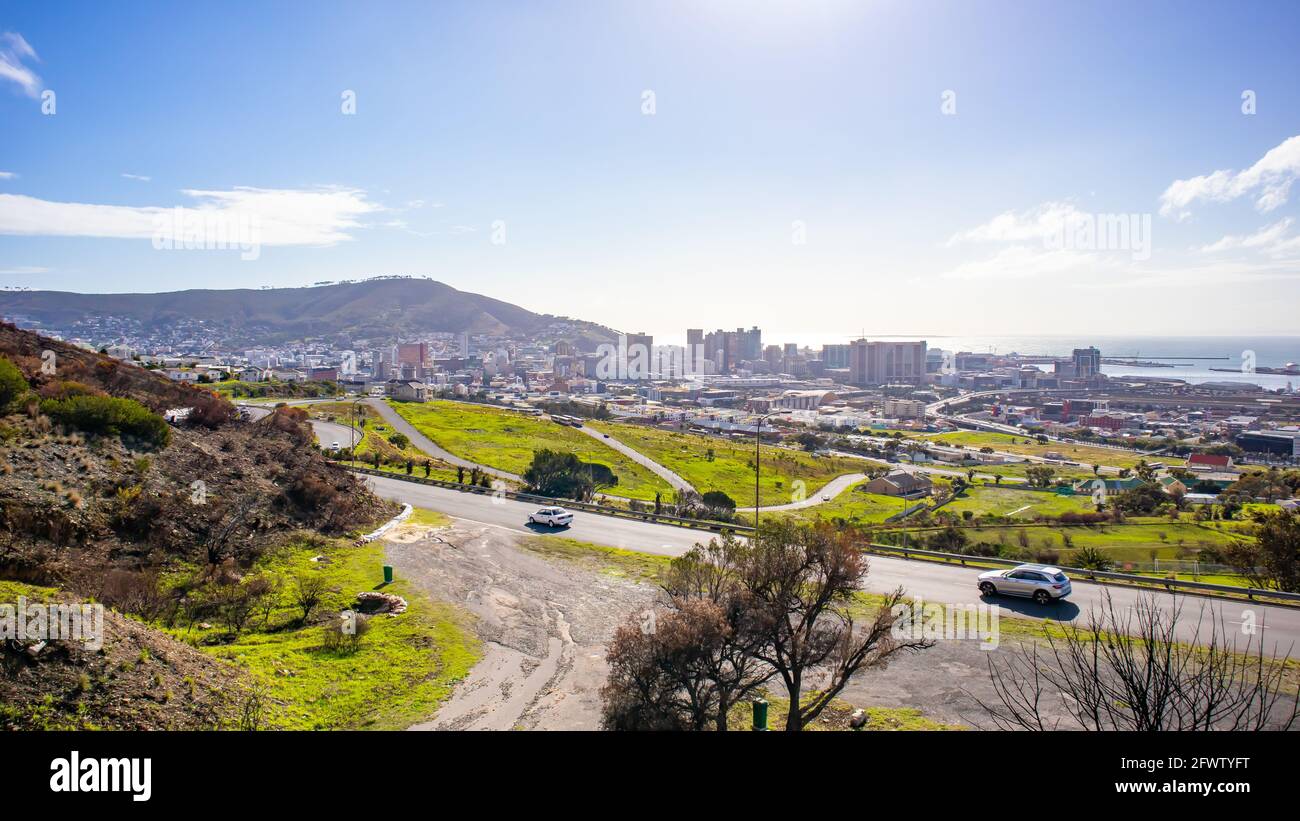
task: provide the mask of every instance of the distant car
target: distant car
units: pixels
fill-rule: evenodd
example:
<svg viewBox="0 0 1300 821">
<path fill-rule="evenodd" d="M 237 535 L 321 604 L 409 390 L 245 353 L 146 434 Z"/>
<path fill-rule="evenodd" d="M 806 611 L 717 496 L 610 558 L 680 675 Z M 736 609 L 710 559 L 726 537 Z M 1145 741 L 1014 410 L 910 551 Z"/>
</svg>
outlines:
<svg viewBox="0 0 1300 821">
<path fill-rule="evenodd" d="M 544 507 L 529 515 L 528 522 L 534 524 L 542 524 L 552 527 L 569 527 L 573 520 L 573 514 L 562 507 Z"/>
<path fill-rule="evenodd" d="M 821 498 L 823 502 L 829 501 L 831 497 L 827 494 L 822 494 Z"/>
<path fill-rule="evenodd" d="M 1059 568 L 1038 564 L 1023 564 L 1008 570 L 995 570 L 982 573 L 978 576 L 978 586 L 981 594 L 988 596 L 1001 594 L 1030 598 L 1040 604 L 1052 603 L 1070 594 L 1072 590 L 1070 580 Z"/>
<path fill-rule="evenodd" d="M 341 449 L 341 445 L 338 441 L 334 441 L 329 448 L 336 451 Z"/>
</svg>

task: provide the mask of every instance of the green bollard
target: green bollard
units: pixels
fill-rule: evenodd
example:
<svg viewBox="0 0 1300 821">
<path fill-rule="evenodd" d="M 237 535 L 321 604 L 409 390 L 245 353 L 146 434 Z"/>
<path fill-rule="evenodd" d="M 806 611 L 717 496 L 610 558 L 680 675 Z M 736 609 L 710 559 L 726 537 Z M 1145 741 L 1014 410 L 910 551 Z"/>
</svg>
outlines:
<svg viewBox="0 0 1300 821">
<path fill-rule="evenodd" d="M 768 702 L 761 698 L 752 702 L 753 731 L 767 731 Z"/>
<path fill-rule="evenodd" d="M 384 584 L 390 584 L 393 582 L 393 570 L 392 566 L 385 565 L 383 566 Z"/>
</svg>

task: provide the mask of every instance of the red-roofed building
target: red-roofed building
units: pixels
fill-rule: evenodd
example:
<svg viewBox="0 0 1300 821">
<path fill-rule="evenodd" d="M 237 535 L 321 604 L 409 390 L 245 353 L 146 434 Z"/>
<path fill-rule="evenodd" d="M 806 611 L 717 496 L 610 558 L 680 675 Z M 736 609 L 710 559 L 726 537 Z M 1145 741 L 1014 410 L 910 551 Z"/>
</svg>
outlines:
<svg viewBox="0 0 1300 821">
<path fill-rule="evenodd" d="M 1187 458 L 1186 466 L 1189 470 L 1198 471 L 1223 471 L 1232 469 L 1232 458 L 1227 455 L 1193 454 Z"/>
</svg>

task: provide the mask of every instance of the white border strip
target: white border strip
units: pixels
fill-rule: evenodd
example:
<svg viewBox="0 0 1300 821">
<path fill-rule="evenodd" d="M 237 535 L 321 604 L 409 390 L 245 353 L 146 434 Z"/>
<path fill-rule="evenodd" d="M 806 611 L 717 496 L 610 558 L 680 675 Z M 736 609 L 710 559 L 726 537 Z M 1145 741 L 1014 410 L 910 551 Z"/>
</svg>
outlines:
<svg viewBox="0 0 1300 821">
<path fill-rule="evenodd" d="M 408 504 L 404 504 L 404 508 L 402 512 L 375 531 L 360 538 L 362 542 L 371 542 L 383 536 L 387 531 L 401 523 L 411 516 L 413 509 L 412 505 Z"/>
</svg>

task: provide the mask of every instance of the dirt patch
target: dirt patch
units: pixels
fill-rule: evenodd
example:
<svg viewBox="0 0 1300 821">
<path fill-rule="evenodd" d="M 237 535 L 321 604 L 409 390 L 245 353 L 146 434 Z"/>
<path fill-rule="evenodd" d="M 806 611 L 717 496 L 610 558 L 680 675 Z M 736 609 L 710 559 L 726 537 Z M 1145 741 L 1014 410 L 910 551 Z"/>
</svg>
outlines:
<svg viewBox="0 0 1300 821">
<path fill-rule="evenodd" d="M 475 616 L 475 629 L 484 643 L 485 656 L 433 719 L 412 729 L 599 729 L 599 689 L 606 679 L 605 646 L 619 623 L 629 614 L 649 605 L 658 593 L 653 587 L 566 564 L 554 563 L 517 547 L 515 533 L 488 526 L 458 523 L 417 541 L 386 542 L 388 561 L 405 577 L 436 599 L 461 605 Z"/>
</svg>

